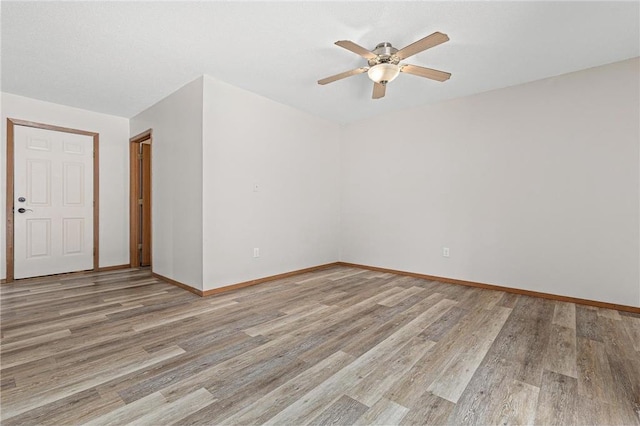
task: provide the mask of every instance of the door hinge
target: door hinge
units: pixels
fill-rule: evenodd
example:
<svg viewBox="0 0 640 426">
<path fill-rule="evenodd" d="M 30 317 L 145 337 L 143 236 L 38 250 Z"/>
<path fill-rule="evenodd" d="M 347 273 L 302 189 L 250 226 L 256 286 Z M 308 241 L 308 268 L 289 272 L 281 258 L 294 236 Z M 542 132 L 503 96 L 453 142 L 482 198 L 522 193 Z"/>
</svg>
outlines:
<svg viewBox="0 0 640 426">
<path fill-rule="evenodd" d="M 142 244 L 138 244 L 138 250 L 141 250 L 142 248 Z"/>
<path fill-rule="evenodd" d="M 139 205 L 143 205 L 143 198 L 139 198 L 141 199 L 138 199 L 138 203 Z"/>
<path fill-rule="evenodd" d="M 142 153 L 138 153 L 137 155 L 137 159 L 140 160 L 144 159 L 143 158 Z"/>
</svg>

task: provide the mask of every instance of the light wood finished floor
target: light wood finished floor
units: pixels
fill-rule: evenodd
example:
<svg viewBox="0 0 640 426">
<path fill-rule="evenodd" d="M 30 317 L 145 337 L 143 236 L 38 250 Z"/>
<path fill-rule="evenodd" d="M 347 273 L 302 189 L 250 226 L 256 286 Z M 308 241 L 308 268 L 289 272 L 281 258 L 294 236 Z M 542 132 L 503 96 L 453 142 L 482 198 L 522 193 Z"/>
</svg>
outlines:
<svg viewBox="0 0 640 426">
<path fill-rule="evenodd" d="M 145 269 L 24 281 L 1 286 L 1 416 L 3 425 L 56 424 L 284 424 L 290 425 L 315 424 L 640 424 L 640 315 L 337 266 L 204 299 L 153 278 Z"/>
</svg>

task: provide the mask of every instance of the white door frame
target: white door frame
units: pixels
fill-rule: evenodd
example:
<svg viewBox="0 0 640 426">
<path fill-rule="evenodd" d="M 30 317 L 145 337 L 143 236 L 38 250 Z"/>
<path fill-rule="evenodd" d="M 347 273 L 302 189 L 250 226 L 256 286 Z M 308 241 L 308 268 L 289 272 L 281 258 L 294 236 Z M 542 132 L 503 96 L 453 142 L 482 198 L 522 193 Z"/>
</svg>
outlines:
<svg viewBox="0 0 640 426">
<path fill-rule="evenodd" d="M 93 147 L 94 151 L 93 166 L 93 245 L 94 249 L 93 256 L 93 270 L 97 271 L 99 267 L 99 175 L 99 133 L 62 127 L 17 119 L 7 118 L 7 143 L 6 148 L 7 154 L 6 175 L 6 282 L 10 282 L 14 281 L 14 166 L 14 126 L 22 126 L 69 133 L 84 135 L 93 137 Z"/>
</svg>

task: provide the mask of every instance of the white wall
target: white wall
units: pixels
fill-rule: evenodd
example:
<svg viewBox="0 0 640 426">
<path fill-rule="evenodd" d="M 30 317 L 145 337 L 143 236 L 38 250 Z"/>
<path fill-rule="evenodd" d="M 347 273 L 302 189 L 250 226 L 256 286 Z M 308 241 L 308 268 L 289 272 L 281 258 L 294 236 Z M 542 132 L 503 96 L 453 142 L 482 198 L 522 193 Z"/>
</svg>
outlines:
<svg viewBox="0 0 640 426">
<path fill-rule="evenodd" d="M 128 209 L 128 142 L 129 134 L 128 119 L 79 109 L 28 98 L 2 92 L 1 106 L 2 134 L 0 168 L 3 183 L 0 187 L 0 223 L 6 223 L 5 211 L 6 197 L 6 118 L 19 119 L 99 133 L 100 192 L 99 197 L 99 267 L 129 264 L 128 243 L 129 232 Z M 6 279 L 5 226 L 0 228 L 0 249 L 2 254 L 0 264 L 0 276 Z"/>
<path fill-rule="evenodd" d="M 205 76 L 193 82 L 131 119 L 110 116 L 2 93 L 2 158 L 0 173 L 5 176 L 6 117 L 100 132 L 100 216 L 100 267 L 128 263 L 128 137 L 153 127 L 153 271 L 203 290 L 339 260 L 640 307 L 640 61 L 635 59 L 434 105 L 403 111 L 341 127 Z M 4 261 L 5 233 L 1 227 L 0 242 Z M 0 216 L 4 219 L 4 188 L 2 184 Z M 440 255 L 444 245 L 452 250 L 449 259 Z M 260 247 L 261 257 L 253 259 L 253 247 Z"/>
<path fill-rule="evenodd" d="M 203 143 L 204 179 L 203 226 L 204 290 L 336 261 L 339 254 L 339 142 L 340 126 L 205 76 L 204 81 L 204 138 Z M 253 248 L 260 248 L 260 258 L 253 258 Z M 254 184 L 258 184 L 259 191 L 254 193 Z"/>
<path fill-rule="evenodd" d="M 202 94 L 203 80 L 199 78 L 183 87 L 156 104 L 130 119 L 130 131 L 132 136 L 153 128 L 152 155 L 152 268 L 155 273 L 202 290 L 202 189 L 203 185 L 202 162 Z"/>
<path fill-rule="evenodd" d="M 640 134 L 639 59 L 635 59 L 426 107 L 412 109 L 346 126 L 344 137 L 342 173 L 342 237 L 341 260 L 356 263 L 640 307 L 639 190 L 639 148 Z M 450 247 L 450 258 L 442 257 L 441 248 Z"/>
</svg>

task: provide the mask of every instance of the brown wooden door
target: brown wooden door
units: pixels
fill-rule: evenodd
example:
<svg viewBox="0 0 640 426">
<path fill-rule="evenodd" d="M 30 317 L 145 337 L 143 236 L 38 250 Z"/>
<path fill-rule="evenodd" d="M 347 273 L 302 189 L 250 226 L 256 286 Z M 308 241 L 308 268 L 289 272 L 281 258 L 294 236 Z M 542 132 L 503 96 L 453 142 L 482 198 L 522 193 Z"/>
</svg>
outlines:
<svg viewBox="0 0 640 426">
<path fill-rule="evenodd" d="M 141 134 L 130 139 L 130 267 L 151 266 L 152 262 L 152 190 L 152 143 L 151 128 Z"/>
</svg>

